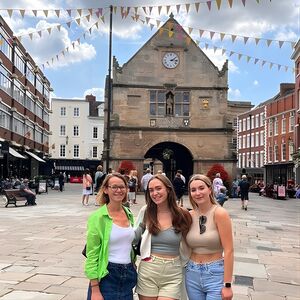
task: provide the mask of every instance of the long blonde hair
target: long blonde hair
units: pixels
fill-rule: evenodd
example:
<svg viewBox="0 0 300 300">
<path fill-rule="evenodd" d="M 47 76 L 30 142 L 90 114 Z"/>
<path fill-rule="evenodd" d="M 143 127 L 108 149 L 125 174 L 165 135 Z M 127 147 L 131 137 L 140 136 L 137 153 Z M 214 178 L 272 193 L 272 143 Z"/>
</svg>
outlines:
<svg viewBox="0 0 300 300">
<path fill-rule="evenodd" d="M 197 204 L 196 203 L 193 199 L 191 195 L 190 186 L 191 182 L 198 180 L 199 180 L 205 183 L 205 184 L 211 191 L 209 197 L 212 204 L 217 204 L 217 202 L 214 196 L 213 190 L 212 187 L 212 183 L 210 179 L 206 176 L 202 174 L 194 174 L 190 179 L 188 183 L 188 189 L 189 199 L 191 204 L 194 209 L 197 208 Z"/>
</svg>

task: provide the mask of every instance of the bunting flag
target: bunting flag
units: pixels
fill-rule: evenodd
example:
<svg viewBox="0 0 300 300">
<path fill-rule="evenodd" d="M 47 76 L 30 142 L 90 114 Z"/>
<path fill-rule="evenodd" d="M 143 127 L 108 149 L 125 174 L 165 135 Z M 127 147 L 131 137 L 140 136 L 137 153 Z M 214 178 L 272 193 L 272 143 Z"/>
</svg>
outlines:
<svg viewBox="0 0 300 300">
<path fill-rule="evenodd" d="M 199 8 L 200 4 L 199 2 L 197 3 L 195 3 L 195 9 L 197 13 L 199 12 Z"/>
<path fill-rule="evenodd" d="M 221 0 L 216 0 L 216 2 L 218 10 L 220 10 L 221 2 Z"/>
</svg>

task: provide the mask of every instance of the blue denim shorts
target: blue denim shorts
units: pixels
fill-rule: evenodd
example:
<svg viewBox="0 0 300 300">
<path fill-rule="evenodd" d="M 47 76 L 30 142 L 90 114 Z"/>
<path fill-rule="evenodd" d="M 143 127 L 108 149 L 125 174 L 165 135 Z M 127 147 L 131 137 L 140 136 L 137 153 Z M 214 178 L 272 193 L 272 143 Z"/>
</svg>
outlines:
<svg viewBox="0 0 300 300">
<path fill-rule="evenodd" d="M 107 269 L 109 274 L 102 278 L 100 282 L 100 290 L 104 300 L 133 300 L 133 289 L 137 282 L 137 273 L 133 263 L 127 264 L 118 264 L 109 262 Z M 91 289 L 90 284 L 88 290 L 87 300 L 91 300 Z"/>
<path fill-rule="evenodd" d="M 190 300 L 221 300 L 222 298 L 221 294 L 223 286 L 224 278 L 224 263 L 223 259 L 212 262 L 201 264 L 196 263 L 190 260 L 187 265 L 185 269 L 185 281 L 187 293 Z"/>
</svg>

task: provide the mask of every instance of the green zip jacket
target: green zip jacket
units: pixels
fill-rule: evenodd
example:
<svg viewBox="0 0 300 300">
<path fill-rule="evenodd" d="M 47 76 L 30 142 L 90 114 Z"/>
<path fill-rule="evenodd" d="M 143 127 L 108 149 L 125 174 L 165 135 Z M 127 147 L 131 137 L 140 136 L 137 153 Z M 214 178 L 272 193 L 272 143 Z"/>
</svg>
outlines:
<svg viewBox="0 0 300 300">
<path fill-rule="evenodd" d="M 98 279 L 99 281 L 108 274 L 107 265 L 108 267 L 108 255 L 110 234 L 112 229 L 113 220 L 109 215 L 107 208 L 107 205 L 103 205 L 90 216 L 88 220 L 86 252 L 87 253 L 87 257 L 85 265 L 85 273 L 88 279 Z M 128 208 L 124 207 L 123 208 L 132 226 L 134 225 L 134 219 L 132 214 Z M 131 256 L 133 262 L 135 258 L 134 255 L 132 250 Z"/>
</svg>

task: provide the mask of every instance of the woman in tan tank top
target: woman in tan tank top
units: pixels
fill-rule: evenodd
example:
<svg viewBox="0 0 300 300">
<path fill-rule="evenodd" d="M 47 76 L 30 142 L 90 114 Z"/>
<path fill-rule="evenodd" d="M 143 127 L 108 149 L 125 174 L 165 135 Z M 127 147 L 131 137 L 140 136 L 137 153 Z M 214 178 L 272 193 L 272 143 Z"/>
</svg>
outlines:
<svg viewBox="0 0 300 300">
<path fill-rule="evenodd" d="M 200 174 L 193 175 L 188 183 L 189 197 L 193 210 L 190 212 L 193 220 L 190 230 L 187 235 L 186 241 L 192 252 L 188 263 L 186 267 L 186 275 L 185 279 L 187 292 L 189 300 L 231 300 L 233 296 L 231 285 L 233 270 L 233 237 L 230 217 L 225 209 L 218 205 L 213 195 L 212 184 L 208 177 Z"/>
</svg>

